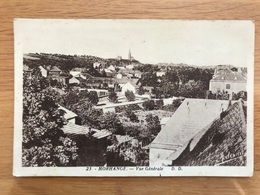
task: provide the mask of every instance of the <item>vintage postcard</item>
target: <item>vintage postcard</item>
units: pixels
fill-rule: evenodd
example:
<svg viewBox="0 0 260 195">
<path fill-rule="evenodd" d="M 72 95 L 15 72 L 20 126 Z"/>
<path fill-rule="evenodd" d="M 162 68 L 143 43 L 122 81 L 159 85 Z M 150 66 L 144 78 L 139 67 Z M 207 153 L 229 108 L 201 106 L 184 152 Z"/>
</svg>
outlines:
<svg viewBox="0 0 260 195">
<path fill-rule="evenodd" d="M 254 40 L 255 26 L 253 21 L 237 21 L 141 20 L 82 19 L 78 20 L 48 19 L 15 19 L 14 24 L 15 56 L 15 99 L 13 176 L 178 176 L 253 176 L 253 129 L 254 55 Z"/>
</svg>

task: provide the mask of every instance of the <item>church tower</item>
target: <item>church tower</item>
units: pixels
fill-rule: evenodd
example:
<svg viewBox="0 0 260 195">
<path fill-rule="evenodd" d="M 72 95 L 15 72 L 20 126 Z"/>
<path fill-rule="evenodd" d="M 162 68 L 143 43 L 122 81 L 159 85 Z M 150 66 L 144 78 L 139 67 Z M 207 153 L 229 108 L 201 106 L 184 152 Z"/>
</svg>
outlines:
<svg viewBox="0 0 260 195">
<path fill-rule="evenodd" d="M 129 48 L 128 59 L 129 60 L 131 61 L 132 60 L 131 51 Z"/>
</svg>

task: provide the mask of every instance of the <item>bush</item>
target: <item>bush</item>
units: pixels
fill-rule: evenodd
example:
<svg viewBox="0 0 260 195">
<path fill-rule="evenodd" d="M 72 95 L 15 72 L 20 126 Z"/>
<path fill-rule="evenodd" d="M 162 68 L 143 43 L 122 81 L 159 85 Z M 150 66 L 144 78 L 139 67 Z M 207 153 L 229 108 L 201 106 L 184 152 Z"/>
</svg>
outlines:
<svg viewBox="0 0 260 195">
<path fill-rule="evenodd" d="M 125 95 L 128 101 L 134 101 L 135 99 L 135 95 L 132 91 L 128 90 L 125 92 Z"/>
<path fill-rule="evenodd" d="M 109 99 L 110 102 L 116 103 L 118 101 L 118 97 L 116 93 L 113 91 L 109 94 L 108 100 Z"/>
<path fill-rule="evenodd" d="M 174 101 L 173 99 L 172 105 L 177 108 L 181 105 L 182 101 L 181 99 L 175 99 Z"/>
<path fill-rule="evenodd" d="M 155 104 L 154 100 L 149 100 L 143 103 L 143 105 L 144 109 L 147 110 L 154 110 L 155 106 Z"/>
<path fill-rule="evenodd" d="M 156 103 L 156 109 L 162 109 L 162 108 L 164 104 L 163 100 L 157 100 Z"/>
<path fill-rule="evenodd" d="M 129 118 L 131 122 L 139 122 L 139 120 L 136 114 L 131 110 L 127 109 L 126 111 L 126 115 L 128 119 Z"/>
</svg>

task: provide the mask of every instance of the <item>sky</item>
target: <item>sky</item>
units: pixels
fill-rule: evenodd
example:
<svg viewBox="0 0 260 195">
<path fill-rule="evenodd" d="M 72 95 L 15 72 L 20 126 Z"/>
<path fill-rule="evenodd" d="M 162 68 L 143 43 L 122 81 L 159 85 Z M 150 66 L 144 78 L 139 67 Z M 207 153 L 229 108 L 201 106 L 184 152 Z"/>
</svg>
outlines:
<svg viewBox="0 0 260 195">
<path fill-rule="evenodd" d="M 119 55 L 126 59 L 130 50 L 134 58 L 142 63 L 181 63 L 201 66 L 225 64 L 230 64 L 236 66 L 246 67 L 250 62 L 254 53 L 254 23 L 250 21 L 203 21 L 159 20 L 75 20 L 43 20 L 21 19 L 15 21 L 15 34 L 22 34 L 22 39 L 23 53 L 53 53 L 75 55 L 91 55 L 106 58 L 115 58 Z"/>
</svg>

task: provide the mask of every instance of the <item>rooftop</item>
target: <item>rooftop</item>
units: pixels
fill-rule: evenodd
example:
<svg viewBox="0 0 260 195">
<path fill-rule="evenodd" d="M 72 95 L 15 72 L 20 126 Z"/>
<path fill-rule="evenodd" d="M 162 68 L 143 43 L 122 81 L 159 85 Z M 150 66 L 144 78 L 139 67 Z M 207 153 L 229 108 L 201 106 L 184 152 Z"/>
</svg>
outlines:
<svg viewBox="0 0 260 195">
<path fill-rule="evenodd" d="M 94 134 L 92 136 L 98 139 L 102 139 L 103 138 L 111 135 L 112 133 L 110 131 L 104 130 L 99 130 L 91 128 L 90 128 L 87 126 L 75 125 L 77 124 L 71 123 L 69 121 L 69 123 L 63 126 L 62 128 L 63 132 L 67 134 L 80 135 L 85 135 L 90 132 L 90 130 L 94 132 Z"/>
<path fill-rule="evenodd" d="M 78 115 L 71 111 L 62 106 L 59 106 L 58 110 L 59 109 L 65 111 L 64 118 L 67 119 L 71 119 L 77 117 Z"/>
<path fill-rule="evenodd" d="M 218 165 L 241 166 L 246 164 L 246 107 L 243 101 L 239 100 L 232 105 L 226 112 L 226 114 L 221 117 L 219 117 L 215 120 L 208 126 L 199 132 L 189 140 L 178 150 L 170 155 L 167 159 L 173 161 L 173 165 L 191 166 L 207 166 Z"/>
<path fill-rule="evenodd" d="M 216 70 L 211 81 L 221 81 L 225 80 L 232 81 L 242 82 L 246 82 L 246 76 L 240 72 L 236 72 L 229 69 L 219 69 L 221 70 Z"/>
<path fill-rule="evenodd" d="M 225 100 L 196 99 L 186 98 L 180 106 L 173 115 L 163 127 L 160 132 L 150 145 L 151 148 L 158 148 L 170 150 L 176 150 L 181 147 L 189 140 L 205 127 L 208 125 L 218 117 L 222 111 L 227 109 L 229 105 L 229 101 Z"/>
<path fill-rule="evenodd" d="M 56 66 L 46 66 L 46 68 L 47 70 L 52 71 L 61 72 L 61 70 Z"/>
</svg>

